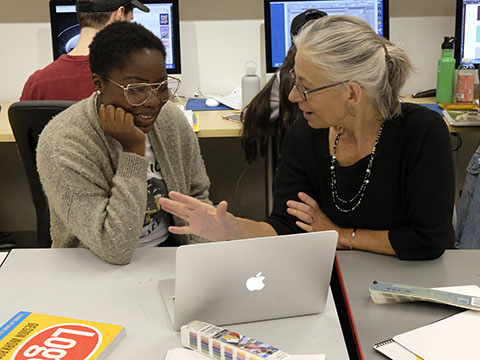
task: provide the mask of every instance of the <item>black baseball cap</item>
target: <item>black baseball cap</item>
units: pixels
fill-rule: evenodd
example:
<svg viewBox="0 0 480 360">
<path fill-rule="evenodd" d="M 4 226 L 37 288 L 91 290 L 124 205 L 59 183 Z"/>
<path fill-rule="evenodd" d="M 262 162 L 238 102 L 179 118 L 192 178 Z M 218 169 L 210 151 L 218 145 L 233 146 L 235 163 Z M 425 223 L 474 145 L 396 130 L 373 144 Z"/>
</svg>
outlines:
<svg viewBox="0 0 480 360">
<path fill-rule="evenodd" d="M 80 1 L 76 0 L 76 12 L 106 12 L 118 10 L 117 9 L 122 6 L 131 5 L 145 12 L 149 12 L 151 10 L 138 0 L 94 0 Z"/>
<path fill-rule="evenodd" d="M 300 30 L 305 24 L 311 20 L 317 19 L 327 15 L 328 14 L 323 11 L 315 9 L 309 9 L 295 16 L 291 23 L 290 33 L 292 38 L 297 35 Z"/>
</svg>

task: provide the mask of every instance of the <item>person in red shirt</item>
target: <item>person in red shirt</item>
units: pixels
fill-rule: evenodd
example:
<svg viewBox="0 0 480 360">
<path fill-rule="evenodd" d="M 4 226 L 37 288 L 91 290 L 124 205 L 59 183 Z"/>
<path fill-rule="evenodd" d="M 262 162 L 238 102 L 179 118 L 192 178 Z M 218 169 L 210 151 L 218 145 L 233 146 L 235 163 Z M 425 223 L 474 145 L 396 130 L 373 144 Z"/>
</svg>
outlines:
<svg viewBox="0 0 480 360">
<path fill-rule="evenodd" d="M 44 68 L 37 71 L 31 75 L 25 84 L 20 99 L 21 101 L 30 100 L 69 100 L 78 101 L 90 96 L 94 90 L 91 79 L 92 76 L 89 63 L 89 46 L 96 34 L 107 25 L 119 21 L 132 21 L 134 7 L 149 13 L 149 9 L 138 0 L 76 0 L 77 17 L 80 28 L 79 41 L 72 51 L 62 55 L 56 60 Z"/>
</svg>

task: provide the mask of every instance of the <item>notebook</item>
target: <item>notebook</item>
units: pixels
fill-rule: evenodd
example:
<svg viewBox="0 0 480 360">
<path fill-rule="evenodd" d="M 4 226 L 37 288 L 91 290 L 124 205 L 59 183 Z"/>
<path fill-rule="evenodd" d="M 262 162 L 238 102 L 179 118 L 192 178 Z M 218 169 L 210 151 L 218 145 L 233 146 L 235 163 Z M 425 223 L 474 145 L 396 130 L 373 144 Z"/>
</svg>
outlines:
<svg viewBox="0 0 480 360">
<path fill-rule="evenodd" d="M 391 339 L 375 345 L 375 349 L 395 360 L 400 359 L 400 360 L 412 358 L 405 355 L 408 353 L 413 354 L 416 359 L 431 360 L 472 359 L 478 359 L 480 352 L 480 343 L 478 335 L 480 332 L 480 311 L 468 310 L 430 324 L 395 336 Z M 394 348 L 403 349 L 403 353 L 391 352 Z"/>
<path fill-rule="evenodd" d="M 327 231 L 279 236 L 179 246 L 176 255 L 176 278 L 159 281 L 160 290 L 174 329 L 179 330 L 181 326 L 193 320 L 199 320 L 217 325 L 231 324 L 318 313 L 323 312 L 326 304 L 338 236 L 336 231 Z"/>
</svg>

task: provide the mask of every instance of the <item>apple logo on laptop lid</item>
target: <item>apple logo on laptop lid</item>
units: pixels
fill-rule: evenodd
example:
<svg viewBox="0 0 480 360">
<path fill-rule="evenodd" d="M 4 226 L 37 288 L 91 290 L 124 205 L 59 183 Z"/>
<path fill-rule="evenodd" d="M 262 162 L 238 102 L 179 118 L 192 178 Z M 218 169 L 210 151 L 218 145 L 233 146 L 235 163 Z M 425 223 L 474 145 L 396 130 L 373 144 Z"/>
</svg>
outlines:
<svg viewBox="0 0 480 360">
<path fill-rule="evenodd" d="M 249 291 L 259 291 L 263 289 L 265 285 L 264 282 L 265 276 L 262 276 L 262 272 L 260 272 L 254 277 L 250 277 L 246 282 L 246 286 Z"/>
</svg>

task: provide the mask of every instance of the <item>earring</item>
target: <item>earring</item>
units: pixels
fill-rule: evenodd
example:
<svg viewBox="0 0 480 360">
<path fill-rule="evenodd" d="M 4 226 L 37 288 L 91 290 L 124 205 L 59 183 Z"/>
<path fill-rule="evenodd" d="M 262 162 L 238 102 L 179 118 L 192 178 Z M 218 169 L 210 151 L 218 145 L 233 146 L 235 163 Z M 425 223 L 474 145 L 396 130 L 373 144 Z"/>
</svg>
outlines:
<svg viewBox="0 0 480 360">
<path fill-rule="evenodd" d="M 96 90 L 96 93 L 97 95 L 101 95 L 101 91 L 100 90 Z"/>
</svg>

